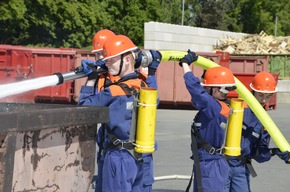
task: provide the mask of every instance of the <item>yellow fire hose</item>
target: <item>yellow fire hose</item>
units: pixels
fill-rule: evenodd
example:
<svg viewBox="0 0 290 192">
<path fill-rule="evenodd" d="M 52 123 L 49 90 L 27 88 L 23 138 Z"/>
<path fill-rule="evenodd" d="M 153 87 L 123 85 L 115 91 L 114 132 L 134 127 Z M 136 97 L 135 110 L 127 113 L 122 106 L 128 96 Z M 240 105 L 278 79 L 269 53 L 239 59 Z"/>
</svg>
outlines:
<svg viewBox="0 0 290 192">
<path fill-rule="evenodd" d="M 277 146 L 282 152 L 286 151 L 290 151 L 290 146 L 289 144 L 276 125 L 268 114 L 260 104 L 249 90 L 236 78 L 235 79 L 237 88 L 236 91 L 239 95 L 239 97 L 243 99 L 251 109 L 266 129 Z M 159 51 L 162 55 L 162 61 L 178 61 L 187 54 L 187 52 L 181 51 Z M 207 69 L 214 67 L 219 66 L 218 64 L 212 61 L 201 56 L 198 56 L 198 60 L 194 62 L 193 63 L 193 64 L 206 70 Z"/>
</svg>

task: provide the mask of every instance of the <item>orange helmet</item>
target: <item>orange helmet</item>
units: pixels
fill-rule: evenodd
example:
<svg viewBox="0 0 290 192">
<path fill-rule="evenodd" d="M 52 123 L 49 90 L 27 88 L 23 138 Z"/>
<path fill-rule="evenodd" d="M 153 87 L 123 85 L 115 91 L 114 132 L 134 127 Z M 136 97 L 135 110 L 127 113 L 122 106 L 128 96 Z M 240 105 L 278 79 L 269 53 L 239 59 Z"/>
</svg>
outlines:
<svg viewBox="0 0 290 192">
<path fill-rule="evenodd" d="M 106 60 L 113 57 L 138 49 L 134 43 L 126 36 L 122 35 L 116 35 L 116 36 L 111 38 L 105 43 L 103 48 L 104 52 L 104 56 L 103 60 Z"/>
<path fill-rule="evenodd" d="M 232 72 L 227 68 L 218 66 L 219 67 L 215 67 L 208 69 L 205 73 L 203 83 L 200 84 L 203 86 L 209 86 L 228 87 L 234 87 L 235 85 L 235 80 Z"/>
<path fill-rule="evenodd" d="M 277 83 L 275 79 L 271 73 L 264 71 L 262 71 L 255 75 L 255 76 L 251 84 L 250 85 L 251 89 L 257 92 L 268 93 L 273 93 L 277 92 L 277 88 L 276 85 Z"/>
<path fill-rule="evenodd" d="M 92 52 L 95 53 L 93 52 L 98 52 L 103 50 L 103 47 L 106 41 L 110 38 L 114 36 L 116 36 L 115 33 L 107 29 L 104 29 L 99 31 L 94 35 L 92 43 Z"/>
</svg>

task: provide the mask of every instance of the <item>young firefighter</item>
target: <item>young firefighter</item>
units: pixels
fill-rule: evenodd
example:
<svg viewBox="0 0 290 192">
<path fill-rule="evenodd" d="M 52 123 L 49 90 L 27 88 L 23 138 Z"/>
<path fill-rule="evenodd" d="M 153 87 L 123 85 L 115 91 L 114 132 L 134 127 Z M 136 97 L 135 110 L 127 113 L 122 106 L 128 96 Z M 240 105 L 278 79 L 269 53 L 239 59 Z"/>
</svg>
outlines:
<svg viewBox="0 0 290 192">
<path fill-rule="evenodd" d="M 137 91 L 143 86 L 147 84 L 138 78 L 138 72 L 134 69 L 139 67 L 140 63 L 135 62 L 135 53 L 138 49 L 129 38 L 123 35 L 117 35 L 106 42 L 104 46 L 104 58 L 108 71 L 111 75 L 121 77 L 118 81 L 103 89 L 98 94 L 94 94 L 93 86 L 82 86 L 81 94 L 87 95 L 78 103 L 82 105 L 99 106 L 105 106 L 109 107 L 110 120 L 107 124 L 103 124 L 98 133 L 98 143 L 99 147 L 102 152 L 101 158 L 103 163 L 101 172 L 98 178 L 102 180 L 101 191 L 144 191 L 152 189 L 152 184 L 154 180 L 153 175 L 153 169 L 152 154 L 142 155 L 143 163 L 140 160 L 140 154 L 132 154 L 129 150 L 133 148 L 133 144 L 130 140 L 130 131 L 132 119 L 132 105 L 134 100 L 134 96 L 130 91 Z M 149 73 L 146 82 L 153 87 L 153 83 L 157 88 L 155 72 L 161 60 L 161 56 L 158 52 L 151 50 L 153 61 L 148 67 Z M 83 65 L 84 68 L 88 67 L 89 71 L 90 65 Z"/>
<path fill-rule="evenodd" d="M 119 78 L 118 76 L 114 76 L 110 75 L 107 71 L 107 67 L 105 65 L 105 61 L 102 60 L 103 56 L 103 47 L 106 41 L 111 38 L 115 36 L 116 36 L 114 32 L 110 30 L 106 29 L 102 29 L 97 32 L 94 36 L 92 42 L 92 53 L 95 53 L 95 61 L 89 60 L 82 60 L 81 63 L 83 67 L 84 72 L 88 75 L 88 79 L 85 85 L 91 88 L 94 88 L 93 92 L 97 94 L 103 89 L 108 86 L 113 82 L 118 80 Z M 102 175 L 103 159 L 102 161 L 101 154 L 97 152 L 97 157 L 98 175 Z M 101 191 L 102 189 L 102 182 L 101 177 L 97 177 L 97 181 L 95 181 L 95 191 Z M 81 102 L 87 97 L 91 95 L 92 93 L 88 92 L 88 94 L 84 93 L 80 94 L 79 102 Z M 102 72 L 99 71 L 102 70 Z"/>
<path fill-rule="evenodd" d="M 230 168 L 229 177 L 225 187 L 226 192 L 250 192 L 250 173 L 253 177 L 257 176 L 251 164 L 251 160 L 254 159 L 260 163 L 270 160 L 271 156 L 276 155 L 286 162 L 289 160 L 290 152 L 282 152 L 277 148 L 269 149 L 270 136 L 258 119 L 252 111 L 247 105 L 244 110 L 243 127 L 242 133 L 241 150 L 241 156 L 237 157 L 227 157 Z M 262 71 L 255 76 L 252 83 L 250 84 L 253 94 L 260 104 L 264 107 L 271 98 L 276 91 L 276 82 L 273 76 L 269 72 Z"/>
<path fill-rule="evenodd" d="M 111 38 L 115 36 L 116 36 L 114 32 L 110 30 L 106 29 L 102 29 L 95 34 L 92 41 L 92 53 L 95 53 L 95 61 L 89 60 L 82 60 L 81 62 L 83 66 L 91 66 L 90 68 L 86 67 L 84 69 L 86 74 L 90 74 L 88 76 L 87 86 L 95 86 L 96 90 L 95 89 L 96 94 L 102 89 L 108 85 L 112 82 L 116 81 L 120 78 L 118 76 L 114 76 L 110 75 L 107 71 L 107 67 L 105 66 L 105 62 L 102 60 L 103 56 L 103 47 L 106 41 Z"/>
<path fill-rule="evenodd" d="M 105 65 L 105 61 L 101 60 L 103 57 L 103 47 L 106 41 L 112 37 L 116 36 L 115 33 L 107 29 L 104 29 L 99 31 L 94 35 L 93 39 L 92 48 L 92 52 L 96 54 L 95 59 L 96 57 L 96 62 L 89 60 L 82 60 L 82 64 L 88 76 L 87 86 L 95 86 L 95 92 L 96 94 L 106 87 L 110 86 L 112 83 L 116 82 L 121 78 L 118 76 L 114 76 L 107 72 L 107 68 Z M 150 64 L 148 77 L 141 73 L 139 73 L 139 78 L 141 78 L 146 82 L 148 86 L 153 88 L 157 88 L 156 75 L 155 77 L 156 70 L 161 58 L 160 54 L 154 50 L 150 50 L 151 54 L 155 60 L 152 65 Z M 152 191 L 152 184 L 154 183 L 153 170 L 153 158 L 151 154 L 148 154 L 144 160 L 143 165 L 146 172 L 144 172 L 144 177 L 143 192 Z M 136 69 L 140 67 L 142 60 L 142 55 L 141 50 L 137 52 L 135 67 Z M 103 161 L 101 157 L 101 153 L 99 153 L 97 158 L 98 164 L 98 175 L 102 175 L 101 173 L 102 169 Z M 98 179 L 96 182 L 95 191 L 100 191 L 102 187 L 101 186 L 102 181 L 100 176 Z M 95 69 L 100 68 L 104 69 L 104 73 L 98 73 Z M 84 97 L 88 96 L 84 93 L 80 95 L 82 101 Z M 156 60 L 159 59 L 158 63 Z M 156 146 L 157 149 L 157 143 Z M 101 152 L 101 150 L 98 151 Z"/>
<path fill-rule="evenodd" d="M 190 68 L 190 64 L 198 59 L 198 57 L 195 53 L 188 50 L 188 54 L 180 60 L 180 66 L 182 66 L 184 71 L 184 78 L 186 87 L 190 94 L 192 103 L 199 111 L 194 119 L 192 126 L 192 150 L 194 162 L 194 191 L 213 192 L 222 192 L 224 189 L 224 185 L 228 176 L 229 167 L 227 162 L 222 153 L 221 148 L 223 144 L 225 135 L 225 129 L 230 110 L 226 101 L 226 97 L 229 90 L 235 89 L 235 82 L 234 77 L 231 71 L 224 67 L 216 67 L 208 69 L 205 73 L 203 83 L 200 82 L 199 78 L 195 77 Z"/>
</svg>

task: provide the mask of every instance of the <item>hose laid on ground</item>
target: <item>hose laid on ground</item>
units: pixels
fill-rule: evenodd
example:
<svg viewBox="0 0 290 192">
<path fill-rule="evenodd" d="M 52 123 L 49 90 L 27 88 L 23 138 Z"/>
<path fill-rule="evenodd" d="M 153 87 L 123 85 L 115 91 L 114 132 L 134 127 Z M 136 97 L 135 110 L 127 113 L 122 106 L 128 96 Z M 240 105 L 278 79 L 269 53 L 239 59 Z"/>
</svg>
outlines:
<svg viewBox="0 0 290 192">
<path fill-rule="evenodd" d="M 158 181 L 169 180 L 190 180 L 191 178 L 191 176 L 189 175 L 168 175 L 164 176 L 154 177 L 154 181 Z"/>
</svg>

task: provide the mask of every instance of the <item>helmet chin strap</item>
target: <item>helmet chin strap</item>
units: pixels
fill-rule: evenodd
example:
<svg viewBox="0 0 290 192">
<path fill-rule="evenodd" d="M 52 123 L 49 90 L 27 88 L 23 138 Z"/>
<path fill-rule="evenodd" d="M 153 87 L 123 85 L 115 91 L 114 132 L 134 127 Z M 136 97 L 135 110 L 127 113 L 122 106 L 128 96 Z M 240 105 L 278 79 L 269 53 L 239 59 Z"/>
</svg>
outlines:
<svg viewBox="0 0 290 192">
<path fill-rule="evenodd" d="M 210 87 L 210 93 L 209 93 L 212 97 L 213 93 L 213 87 Z"/>
<path fill-rule="evenodd" d="M 118 74 L 112 76 L 119 76 L 122 70 L 123 66 L 123 59 L 124 53 L 123 55 L 122 53 L 121 58 L 120 66 Z"/>
</svg>

